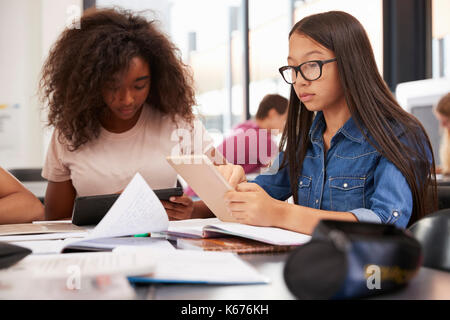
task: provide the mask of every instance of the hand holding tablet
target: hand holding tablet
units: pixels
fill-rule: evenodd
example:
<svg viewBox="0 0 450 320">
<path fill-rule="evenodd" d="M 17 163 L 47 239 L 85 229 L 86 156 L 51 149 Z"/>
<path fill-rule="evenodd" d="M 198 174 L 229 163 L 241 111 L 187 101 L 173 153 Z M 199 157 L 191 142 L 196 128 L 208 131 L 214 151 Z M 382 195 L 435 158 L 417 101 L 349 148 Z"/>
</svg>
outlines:
<svg viewBox="0 0 450 320">
<path fill-rule="evenodd" d="M 222 221 L 235 221 L 228 211 L 225 204 L 224 196 L 227 191 L 233 189 L 218 169 L 206 155 L 184 155 L 180 156 L 170 156 L 166 158 L 169 163 L 183 178 L 203 201 L 210 210 Z M 232 169 L 229 176 L 234 178 Z M 235 179 L 235 180 L 240 182 L 239 179 Z"/>
</svg>

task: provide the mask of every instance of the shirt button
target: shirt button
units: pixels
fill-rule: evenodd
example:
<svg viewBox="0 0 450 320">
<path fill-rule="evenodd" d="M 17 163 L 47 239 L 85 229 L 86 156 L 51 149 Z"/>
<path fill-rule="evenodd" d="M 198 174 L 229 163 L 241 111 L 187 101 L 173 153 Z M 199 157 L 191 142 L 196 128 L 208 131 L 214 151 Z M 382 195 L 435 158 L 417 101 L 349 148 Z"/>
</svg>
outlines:
<svg viewBox="0 0 450 320">
<path fill-rule="evenodd" d="M 319 200 L 317 199 L 316 198 L 315 203 L 318 204 Z"/>
<path fill-rule="evenodd" d="M 394 211 L 393 214 L 394 217 L 398 217 L 399 215 L 400 214 L 396 211 Z"/>
<path fill-rule="evenodd" d="M 344 188 L 347 188 L 348 186 L 347 182 L 346 184 L 345 182 L 343 185 Z"/>
<path fill-rule="evenodd" d="M 303 181 L 300 181 L 300 185 L 303 185 Z"/>
</svg>

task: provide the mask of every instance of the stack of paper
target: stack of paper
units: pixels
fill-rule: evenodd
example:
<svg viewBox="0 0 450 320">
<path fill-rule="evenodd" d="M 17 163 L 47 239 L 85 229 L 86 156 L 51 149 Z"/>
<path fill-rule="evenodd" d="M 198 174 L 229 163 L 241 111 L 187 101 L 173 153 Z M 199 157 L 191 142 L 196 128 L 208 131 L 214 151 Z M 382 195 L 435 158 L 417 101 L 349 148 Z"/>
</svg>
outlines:
<svg viewBox="0 0 450 320">
<path fill-rule="evenodd" d="M 125 276 L 119 275 L 102 275 L 104 276 L 86 277 L 81 277 L 79 282 L 70 280 L 72 278 L 62 279 L 36 278 L 32 279 L 19 277 L 4 279 L 0 279 L 0 299 L 11 300 L 99 300 L 136 299 L 136 292 Z"/>
<path fill-rule="evenodd" d="M 0 225 L 0 241 L 4 241 L 8 242 L 19 241 L 46 240 L 72 238 L 80 238 L 87 235 L 87 230 L 69 223 L 49 222 L 44 223 L 34 224 L 18 224 Z"/>
<path fill-rule="evenodd" d="M 164 282 L 165 283 L 187 283 L 222 284 L 255 284 L 268 283 L 269 279 L 260 273 L 250 265 L 242 260 L 233 253 L 219 252 L 208 252 L 188 250 L 177 250 L 168 252 L 152 250 L 151 254 L 157 262 L 153 273 L 144 276 L 128 278 L 131 282 L 142 283 Z"/>
<path fill-rule="evenodd" d="M 66 278 L 72 273 L 88 277 L 94 276 L 120 274 L 129 276 L 134 275 L 145 274 L 153 272 L 156 263 L 155 258 L 149 255 L 133 251 L 127 251 L 125 252 L 108 252 L 86 253 L 61 254 L 49 255 L 32 255 L 28 256 L 8 269 L 0 270 L 0 279 L 7 277 L 48 278 Z"/>
</svg>

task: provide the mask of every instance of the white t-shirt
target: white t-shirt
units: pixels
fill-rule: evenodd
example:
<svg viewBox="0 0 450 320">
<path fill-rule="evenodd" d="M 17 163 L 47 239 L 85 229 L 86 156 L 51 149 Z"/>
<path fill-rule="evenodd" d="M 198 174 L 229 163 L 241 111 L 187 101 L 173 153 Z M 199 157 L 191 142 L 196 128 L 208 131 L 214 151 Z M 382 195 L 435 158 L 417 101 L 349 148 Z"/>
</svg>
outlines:
<svg viewBox="0 0 450 320">
<path fill-rule="evenodd" d="M 199 120 L 195 120 L 193 126 L 183 121 L 177 121 L 176 125 L 169 115 L 163 115 L 158 111 L 145 104 L 136 125 L 132 129 L 119 134 L 110 132 L 102 127 L 99 137 L 83 145 L 75 151 L 71 152 L 66 145 L 58 142 L 58 131 L 55 130 L 51 139 L 42 173 L 43 177 L 50 181 L 57 182 L 71 180 L 78 196 L 85 196 L 115 193 L 123 190 L 137 172 L 141 174 L 152 189 L 168 188 L 176 185 L 177 174 L 166 160 L 166 156 L 181 153 L 203 153 L 213 146 L 212 140 Z"/>
</svg>

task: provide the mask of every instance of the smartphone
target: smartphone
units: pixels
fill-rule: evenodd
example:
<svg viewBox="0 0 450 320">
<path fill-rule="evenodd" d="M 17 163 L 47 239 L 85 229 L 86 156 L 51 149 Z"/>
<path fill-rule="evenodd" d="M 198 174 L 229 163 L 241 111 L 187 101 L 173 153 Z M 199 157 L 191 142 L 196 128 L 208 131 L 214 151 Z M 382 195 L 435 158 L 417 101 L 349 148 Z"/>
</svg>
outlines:
<svg viewBox="0 0 450 320">
<path fill-rule="evenodd" d="M 99 223 L 120 195 L 121 194 L 106 194 L 108 195 L 85 196 L 76 198 L 74 204 L 72 216 L 72 224 L 79 226 L 95 225 Z M 179 196 L 183 195 L 183 188 L 178 183 L 177 187 L 173 188 L 161 189 L 153 190 L 159 199 L 168 201 L 171 196 Z"/>
</svg>

